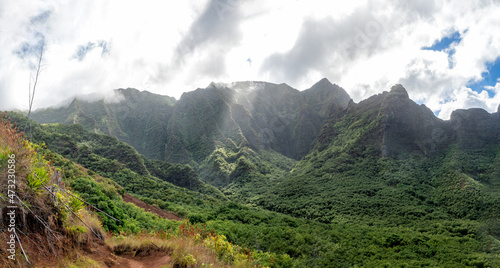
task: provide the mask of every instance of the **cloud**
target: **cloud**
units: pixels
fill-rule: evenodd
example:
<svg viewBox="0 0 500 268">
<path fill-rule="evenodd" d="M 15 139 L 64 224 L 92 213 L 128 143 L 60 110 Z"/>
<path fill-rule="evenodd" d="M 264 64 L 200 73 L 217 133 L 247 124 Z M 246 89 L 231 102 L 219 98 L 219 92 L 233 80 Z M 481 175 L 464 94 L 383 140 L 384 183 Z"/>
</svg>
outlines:
<svg viewBox="0 0 500 268">
<path fill-rule="evenodd" d="M 443 103 L 439 112 L 439 117 L 444 118 L 449 118 L 452 112 L 457 109 L 482 108 L 488 111 L 492 112 L 496 112 L 500 104 L 500 79 L 495 86 L 488 86 L 487 90 L 488 89 L 496 93 L 495 94 L 494 97 L 490 97 L 486 89 L 478 93 L 474 91 L 469 88 L 465 87 L 453 91 L 453 100 Z"/>
<path fill-rule="evenodd" d="M 26 109 L 30 64 L 33 60 L 33 52 L 42 44 L 47 45 L 43 60 L 44 67 L 35 99 L 35 107 L 51 106 L 71 98 L 78 94 L 91 94 L 97 92 L 113 92 L 113 89 L 131 87 L 156 93 L 178 97 L 184 92 L 205 86 L 212 81 L 230 82 L 242 80 L 254 80 L 288 84 L 299 89 L 305 89 L 324 77 L 346 89 L 356 102 L 389 88 L 396 83 L 403 83 L 411 98 L 426 105 L 442 118 L 448 117 L 447 109 L 475 106 L 496 110 L 499 95 L 493 88 L 498 75 L 494 72 L 485 73 L 500 55 L 500 5 L 498 1 L 440 1 L 358 0 L 344 3 L 318 0 L 273 1 L 255 0 L 191 0 L 178 2 L 158 1 L 83 1 L 21 0 L 0 2 L 0 110 L 15 108 Z M 453 41 L 444 49 L 428 50 L 449 36 Z"/>
<path fill-rule="evenodd" d="M 264 62 L 261 71 L 271 77 L 275 77 L 293 84 L 303 84 L 304 79 L 309 80 L 308 74 L 320 74 L 315 79 L 327 76 L 333 81 L 341 81 L 352 70 L 352 66 L 370 58 L 402 45 L 403 41 L 401 33 L 402 27 L 411 25 L 418 19 L 423 18 L 428 19 L 437 10 L 432 1 L 430 5 L 414 3 L 403 6 L 384 1 L 369 1 L 358 7 L 346 16 L 337 17 L 329 16 L 322 18 L 306 18 L 303 23 L 298 37 L 290 50 L 282 53 L 275 53 L 269 56 Z"/>
<path fill-rule="evenodd" d="M 46 43 L 45 36 L 44 32 L 46 31 L 46 23 L 52 14 L 52 10 L 46 10 L 36 15 L 31 17 L 25 25 L 25 33 L 27 37 L 27 40 L 18 45 L 18 47 L 14 49 L 13 53 L 21 59 L 27 61 L 30 65 L 34 64 L 31 62 L 32 58 L 38 59 L 43 50 Z M 31 65 L 30 68 L 34 68 Z"/>
<path fill-rule="evenodd" d="M 406 87 L 412 98 L 427 105 L 445 119 L 450 116 L 444 108 L 458 105 L 483 107 L 492 112 L 492 105 L 485 105 L 493 99 L 483 93 L 469 94 L 470 89 L 466 87 L 469 80 L 479 80 L 484 79 L 481 75 L 486 69 L 487 63 L 493 61 L 500 55 L 498 48 L 500 35 L 497 26 L 500 22 L 495 13 L 499 5 L 490 2 L 453 4 L 449 2 L 419 1 L 406 2 L 394 1 L 367 2 L 344 17 L 306 18 L 294 45 L 289 51 L 271 54 L 264 62 L 261 71 L 270 77 L 274 77 L 294 85 L 304 85 L 322 77 L 327 77 L 346 88 L 356 102 L 389 88 L 392 84 L 401 83 Z M 453 36 L 454 32 L 460 35 L 444 49 L 426 50 L 446 37 Z"/>
<path fill-rule="evenodd" d="M 226 55 L 231 49 L 239 44 L 243 36 L 240 28 L 240 24 L 244 19 L 241 9 L 245 2 L 249 2 L 244 0 L 210 0 L 206 5 L 204 10 L 191 25 L 175 48 L 173 56 L 170 63 L 166 64 L 160 64 L 159 69 L 158 76 L 153 78 L 158 82 L 165 82 L 176 76 L 179 71 L 184 71 L 184 68 L 188 63 L 196 67 L 189 71 L 191 76 L 198 77 L 209 77 L 213 80 L 226 74 Z"/>
<path fill-rule="evenodd" d="M 110 53 L 110 49 L 108 44 L 109 43 L 103 40 L 100 40 L 95 43 L 93 42 L 89 42 L 85 45 L 79 45 L 76 50 L 72 58 L 82 61 L 89 52 L 90 52 L 97 47 L 97 48 L 101 48 L 101 56 L 104 56 Z"/>
</svg>

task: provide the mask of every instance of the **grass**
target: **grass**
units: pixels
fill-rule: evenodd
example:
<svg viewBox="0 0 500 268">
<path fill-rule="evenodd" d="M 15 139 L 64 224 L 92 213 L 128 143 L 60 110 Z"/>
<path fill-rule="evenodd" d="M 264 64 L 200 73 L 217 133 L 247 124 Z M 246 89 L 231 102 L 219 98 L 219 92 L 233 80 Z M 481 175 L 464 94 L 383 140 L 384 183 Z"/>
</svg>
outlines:
<svg viewBox="0 0 500 268">
<path fill-rule="evenodd" d="M 231 267 L 219 260 L 214 252 L 202 244 L 198 242 L 192 237 L 181 237 L 175 236 L 171 233 L 160 233 L 158 234 L 120 235 L 114 236 L 106 240 L 106 244 L 110 246 L 115 254 L 119 256 L 137 257 L 141 255 L 146 256 L 155 252 L 163 252 L 171 256 L 170 263 L 164 267 Z"/>
<path fill-rule="evenodd" d="M 85 209 L 83 209 L 76 214 L 83 220 L 81 221 L 74 216 L 68 220 L 65 228 L 68 235 L 73 238 L 73 241 L 79 245 L 84 244 L 88 244 L 96 238 L 95 235 L 96 233 L 98 237 L 103 238 L 105 233 L 105 232 L 100 221 L 95 214 L 92 213 Z M 90 231 L 89 227 L 92 229 Z"/>
<path fill-rule="evenodd" d="M 84 255 L 78 254 L 75 261 L 74 262 L 68 259 L 65 259 L 61 264 L 60 262 L 59 267 L 72 268 L 79 268 L 83 267 L 88 268 L 102 268 L 106 267 L 106 266 L 95 260 L 89 257 Z"/>
</svg>

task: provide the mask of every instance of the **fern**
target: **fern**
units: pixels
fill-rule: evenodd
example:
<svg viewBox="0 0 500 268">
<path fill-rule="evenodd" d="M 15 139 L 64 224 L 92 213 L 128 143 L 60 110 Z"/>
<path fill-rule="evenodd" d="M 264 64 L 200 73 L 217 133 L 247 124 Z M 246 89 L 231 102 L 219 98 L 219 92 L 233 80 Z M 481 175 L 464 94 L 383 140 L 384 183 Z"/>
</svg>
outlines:
<svg viewBox="0 0 500 268">
<path fill-rule="evenodd" d="M 36 192 L 41 192 L 40 188 L 43 184 L 48 182 L 50 178 L 49 176 L 49 172 L 43 167 L 38 167 L 40 168 L 35 168 L 35 170 L 27 176 L 27 184 L 29 188 Z"/>
</svg>

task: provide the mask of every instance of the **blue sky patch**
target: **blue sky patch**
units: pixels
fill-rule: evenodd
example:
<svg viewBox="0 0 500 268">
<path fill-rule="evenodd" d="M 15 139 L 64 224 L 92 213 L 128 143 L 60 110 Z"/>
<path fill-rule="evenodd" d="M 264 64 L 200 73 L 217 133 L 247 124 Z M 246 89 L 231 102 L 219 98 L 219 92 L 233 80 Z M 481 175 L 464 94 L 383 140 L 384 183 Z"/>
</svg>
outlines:
<svg viewBox="0 0 500 268">
<path fill-rule="evenodd" d="M 46 23 L 46 22 L 52 13 L 52 11 L 48 10 L 46 11 L 45 11 L 36 16 L 32 17 L 31 16 L 30 23 L 33 24 L 42 24 Z"/>
<path fill-rule="evenodd" d="M 88 42 L 86 45 L 82 45 L 78 46 L 72 58 L 77 59 L 80 61 L 82 61 L 88 53 L 97 47 L 101 48 L 102 49 L 101 53 L 101 57 L 110 53 L 110 49 L 108 44 L 105 40 L 100 40 L 96 43 L 92 42 Z"/>
<path fill-rule="evenodd" d="M 482 77 L 479 81 L 475 82 L 472 80 L 468 82 L 467 86 L 473 90 L 474 91 L 479 93 L 485 90 L 488 92 L 489 97 L 492 97 L 496 94 L 491 90 L 489 90 L 483 87 L 488 86 L 495 86 L 499 77 L 500 77 L 500 57 L 493 62 L 487 63 L 486 65 L 487 69 L 488 70 L 482 73 Z"/>
<path fill-rule="evenodd" d="M 39 54 L 42 49 L 45 45 L 45 36 L 42 34 L 36 31 L 34 39 L 30 40 L 30 42 L 25 42 L 21 43 L 19 47 L 12 52 L 18 57 L 22 59 L 27 59 L 33 56 L 39 56 Z"/>
<path fill-rule="evenodd" d="M 421 49 L 425 50 L 438 51 L 443 51 L 447 52 L 448 56 L 448 64 L 450 69 L 454 68 L 453 67 L 453 62 L 452 57 L 455 53 L 455 49 L 450 49 L 451 44 L 456 43 L 460 43 L 462 39 L 462 36 L 459 31 L 454 31 L 451 35 L 443 37 L 441 40 L 435 42 L 432 46 L 428 47 L 424 47 Z"/>
<path fill-rule="evenodd" d="M 446 36 L 444 37 L 440 40 L 434 43 L 432 46 L 428 47 L 424 47 L 421 49 L 426 50 L 439 51 L 443 51 L 449 48 L 452 43 L 460 43 L 462 39 L 460 32 L 456 31 L 457 32 L 453 32 L 450 36 Z"/>
</svg>

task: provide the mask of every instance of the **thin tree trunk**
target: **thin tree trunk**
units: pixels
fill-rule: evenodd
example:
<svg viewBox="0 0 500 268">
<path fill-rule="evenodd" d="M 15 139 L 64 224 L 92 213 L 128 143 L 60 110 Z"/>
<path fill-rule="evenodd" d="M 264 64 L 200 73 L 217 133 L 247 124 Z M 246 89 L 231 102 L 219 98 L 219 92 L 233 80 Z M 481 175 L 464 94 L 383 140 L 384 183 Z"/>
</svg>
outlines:
<svg viewBox="0 0 500 268">
<path fill-rule="evenodd" d="M 23 132 L 26 133 L 26 130 L 29 120 L 35 95 L 36 88 L 41 70 L 42 64 L 42 62 L 45 46 L 43 42 L 40 48 L 35 71 L 35 76 L 33 81 L 33 77 L 31 72 L 30 71 L 29 92 L 29 102 L 27 119 Z M 30 127 L 30 140 L 31 138 L 31 125 Z M 32 80 L 33 82 L 33 86 L 31 86 L 32 84 Z"/>
</svg>

